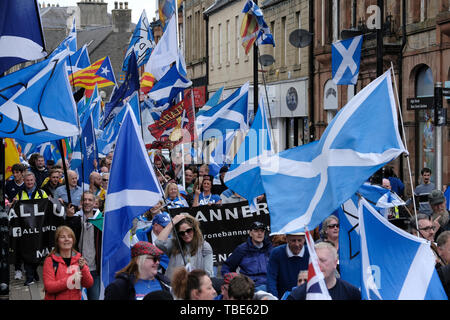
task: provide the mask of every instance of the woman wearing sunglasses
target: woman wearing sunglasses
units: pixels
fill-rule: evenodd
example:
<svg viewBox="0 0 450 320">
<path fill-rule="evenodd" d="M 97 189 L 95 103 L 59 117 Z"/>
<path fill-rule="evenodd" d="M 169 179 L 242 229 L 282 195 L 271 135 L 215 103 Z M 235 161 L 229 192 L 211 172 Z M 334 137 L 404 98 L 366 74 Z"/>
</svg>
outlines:
<svg viewBox="0 0 450 320">
<path fill-rule="evenodd" d="M 337 251 L 339 248 L 339 221 L 338 217 L 334 215 L 331 215 L 325 219 L 322 224 L 322 228 L 321 235 L 322 241 L 326 241 L 332 243 L 336 249 Z"/>
<path fill-rule="evenodd" d="M 132 259 L 126 267 L 116 273 L 116 279 L 105 288 L 105 300 L 142 300 L 148 293 L 156 291 L 171 291 L 170 282 L 166 277 L 158 272 L 160 258 L 163 252 L 152 244 L 145 241 L 139 241 L 132 247 L 131 252 Z"/>
<path fill-rule="evenodd" d="M 155 245 L 166 253 L 169 257 L 169 263 L 165 275 L 171 279 L 173 272 L 176 267 L 185 266 L 188 271 L 199 269 L 206 271 L 209 276 L 213 276 L 213 251 L 211 245 L 203 239 L 198 220 L 191 216 L 186 214 L 179 214 L 172 218 L 172 223 L 169 223 L 160 233 L 157 240 L 155 241 Z M 172 238 L 168 238 L 172 232 Z M 179 243 L 181 244 L 181 251 Z"/>
</svg>

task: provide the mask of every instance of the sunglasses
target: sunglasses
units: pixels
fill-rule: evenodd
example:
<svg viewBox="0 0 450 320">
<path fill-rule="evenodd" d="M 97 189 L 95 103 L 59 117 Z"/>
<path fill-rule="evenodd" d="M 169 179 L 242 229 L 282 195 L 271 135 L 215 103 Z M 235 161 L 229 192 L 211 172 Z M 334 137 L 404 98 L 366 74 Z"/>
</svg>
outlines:
<svg viewBox="0 0 450 320">
<path fill-rule="evenodd" d="M 339 224 L 330 224 L 332 225 L 328 225 L 329 230 L 330 229 L 335 228 L 339 228 Z"/>
<path fill-rule="evenodd" d="M 179 231 L 178 234 L 180 237 L 184 237 L 186 234 L 191 233 L 193 232 L 193 228 L 189 228 L 184 231 Z"/>
<path fill-rule="evenodd" d="M 148 256 L 147 259 L 152 259 L 154 263 L 160 262 L 161 258 L 159 255 L 157 256 Z"/>
<path fill-rule="evenodd" d="M 432 230 L 433 230 L 434 232 L 435 228 L 434 226 L 426 226 L 428 227 L 420 228 L 418 229 L 421 230 L 426 231 L 428 232 Z"/>
</svg>

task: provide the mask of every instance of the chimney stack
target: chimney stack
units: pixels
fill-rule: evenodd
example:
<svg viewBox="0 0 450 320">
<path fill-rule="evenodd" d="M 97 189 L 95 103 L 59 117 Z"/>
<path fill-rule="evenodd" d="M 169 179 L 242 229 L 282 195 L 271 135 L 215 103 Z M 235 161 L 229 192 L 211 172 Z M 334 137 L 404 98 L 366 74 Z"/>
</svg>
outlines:
<svg viewBox="0 0 450 320">
<path fill-rule="evenodd" d="M 128 2 L 122 3 L 124 2 L 118 2 L 118 9 L 117 6 L 117 2 L 115 2 L 115 8 L 112 12 L 112 17 L 113 31 L 116 32 L 132 32 L 131 23 L 131 9 L 128 8 Z"/>
</svg>

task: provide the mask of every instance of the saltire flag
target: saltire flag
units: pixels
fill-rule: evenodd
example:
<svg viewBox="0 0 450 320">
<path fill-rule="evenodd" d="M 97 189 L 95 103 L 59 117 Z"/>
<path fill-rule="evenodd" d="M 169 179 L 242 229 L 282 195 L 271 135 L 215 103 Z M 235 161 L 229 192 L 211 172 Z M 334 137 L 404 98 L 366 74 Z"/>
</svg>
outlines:
<svg viewBox="0 0 450 320">
<path fill-rule="evenodd" d="M 369 177 L 379 169 L 406 151 L 399 134 L 396 107 L 389 70 L 366 86 L 341 109 L 328 126 L 319 141 L 286 150 L 268 158 L 262 164 L 262 178 L 271 217 L 271 230 L 273 234 L 303 231 L 305 226 L 312 230 L 343 203 L 350 198 Z"/>
<path fill-rule="evenodd" d="M 0 75 L 14 66 L 25 61 L 36 60 L 43 58 L 47 56 L 45 49 L 45 42 L 40 18 L 38 0 L 2 0 L 0 3 Z"/>
<path fill-rule="evenodd" d="M 128 68 L 125 81 L 121 84 L 119 88 L 113 91 L 111 98 L 109 102 L 105 104 L 104 114 L 103 127 L 110 122 L 113 117 L 119 112 L 120 108 L 126 104 L 127 98 L 131 96 L 134 92 L 139 91 L 139 75 L 136 58 L 136 55 L 133 54 L 130 56 Z"/>
<path fill-rule="evenodd" d="M 245 14 L 242 21 L 240 33 L 242 40 L 242 44 L 245 50 L 245 54 L 248 54 L 256 40 L 256 45 L 268 44 L 272 44 L 275 48 L 275 43 L 272 35 L 270 29 L 264 19 L 263 14 L 259 7 L 251 0 L 247 0 L 244 7 L 242 11 Z"/>
<path fill-rule="evenodd" d="M 417 237 L 395 226 L 382 217 L 365 199 L 361 198 L 359 205 L 359 214 L 361 241 L 361 259 L 362 263 L 361 272 L 361 295 L 363 300 L 448 300 L 435 266 L 436 261 L 428 240 Z"/>
<path fill-rule="evenodd" d="M 224 87 L 222 87 L 213 94 L 213 95 L 205 104 L 196 114 L 197 118 L 199 116 L 206 111 L 210 110 L 210 109 L 218 104 L 221 98 L 223 91 Z"/>
<path fill-rule="evenodd" d="M 339 271 L 342 279 L 350 283 L 356 287 L 361 289 L 361 265 L 360 242 L 360 237 L 358 213 L 358 194 L 374 205 L 376 210 L 382 215 L 382 211 L 396 206 L 405 205 L 405 202 L 393 192 L 385 188 L 375 185 L 365 183 L 358 189 L 357 194 L 355 194 L 338 208 L 337 213 L 339 220 L 340 227 L 339 238 Z"/>
<path fill-rule="evenodd" d="M 306 288 L 306 300 L 333 300 L 329 294 L 324 278 L 324 276 L 320 269 L 319 264 L 319 260 L 314 247 L 314 241 L 310 232 L 306 228 L 305 239 L 309 254 L 308 275 L 307 283 Z"/>
<path fill-rule="evenodd" d="M 226 99 L 221 102 L 214 107 L 198 116 L 196 120 L 197 133 L 200 140 L 206 140 L 210 138 L 226 135 L 229 131 L 237 130 L 243 128 L 248 128 L 248 94 L 249 84 L 247 81 L 243 86 L 239 88 Z"/>
<path fill-rule="evenodd" d="M 133 219 L 155 205 L 162 197 L 162 191 L 142 140 L 140 129 L 131 108 L 127 108 L 125 117 L 120 130 L 112 162 L 105 205 L 105 214 L 103 232 L 102 251 L 101 286 L 103 290 L 114 280 L 115 273 L 127 265 L 131 258 L 130 247 L 131 238 L 129 232 L 133 225 Z"/>
<path fill-rule="evenodd" d="M 116 84 L 116 82 L 112 66 L 109 57 L 105 56 L 92 64 L 88 67 L 73 73 L 69 77 L 73 86 L 78 87 L 86 88 L 85 95 L 88 98 L 90 98 L 96 85 L 100 88 L 111 86 Z"/>
<path fill-rule="evenodd" d="M 89 178 L 90 174 L 95 170 L 94 165 L 94 160 L 98 159 L 97 147 L 93 124 L 92 114 L 91 114 L 82 130 L 81 139 L 78 139 L 77 145 L 75 151 L 79 153 L 80 157 L 73 155 L 71 163 L 71 168 L 77 172 L 79 177 L 78 184 L 84 188 L 88 188 L 90 183 Z M 75 158 L 78 161 L 74 161 Z"/>
<path fill-rule="evenodd" d="M 69 34 L 53 51 L 50 55 L 49 58 L 53 57 L 59 53 L 67 49 L 68 49 L 69 53 L 72 54 L 76 53 L 77 49 L 77 37 L 76 24 L 75 15 L 73 18 L 72 28 Z M 69 61 L 67 65 L 70 65 Z"/>
<path fill-rule="evenodd" d="M 20 163 L 20 157 L 14 139 L 8 138 L 7 138 L 3 140 L 4 146 L 5 168 L 5 176 L 4 181 L 8 180 L 10 176 L 11 178 L 12 172 L 12 166 L 17 163 Z"/>
<path fill-rule="evenodd" d="M 120 111 L 102 130 L 99 137 L 97 139 L 98 151 L 101 156 L 105 156 L 112 150 L 115 143 L 116 142 L 120 127 L 125 115 L 126 108 L 124 106 Z"/>
<path fill-rule="evenodd" d="M 81 48 L 73 54 L 69 56 L 68 63 L 68 71 L 69 75 L 75 72 L 77 72 L 90 66 L 91 65 L 87 48 L 86 44 L 85 46 L 84 44 L 82 48 Z"/>
<path fill-rule="evenodd" d="M 156 81 L 155 77 L 153 77 L 153 75 L 147 72 L 144 72 L 141 77 L 140 84 L 140 89 L 143 94 L 147 94 L 153 87 Z"/>
<path fill-rule="evenodd" d="M 85 127 L 88 120 L 94 110 L 97 106 L 101 104 L 101 97 L 98 91 L 97 85 L 95 85 L 92 96 L 89 100 L 89 102 L 85 104 L 85 106 L 81 108 L 78 113 L 79 115 L 80 122 L 80 126 L 82 129 Z"/>
<path fill-rule="evenodd" d="M 151 74 L 156 80 L 160 80 L 164 75 L 170 68 L 172 63 L 177 61 L 179 58 L 178 50 L 177 33 L 177 23 L 175 15 L 173 15 L 168 22 L 167 27 L 162 36 L 153 50 L 151 55 L 148 61 L 145 66 L 144 71 Z"/>
<path fill-rule="evenodd" d="M 334 83 L 338 85 L 355 85 L 357 82 L 360 67 L 361 51 L 363 36 L 361 35 L 356 37 L 332 43 L 332 78 Z"/>
<path fill-rule="evenodd" d="M 193 85 L 190 80 L 179 74 L 177 67 L 174 64 L 170 69 L 153 87 L 149 93 L 149 98 L 154 100 L 157 109 L 162 111 L 170 107 L 174 99 L 177 98 L 178 94 L 184 92 L 185 89 Z"/>
<path fill-rule="evenodd" d="M 232 190 L 246 199 L 251 203 L 257 196 L 264 194 L 264 190 L 261 178 L 260 162 L 260 158 L 269 156 L 273 154 L 272 143 L 271 129 L 268 121 L 264 103 L 264 99 L 260 95 L 258 110 L 254 120 L 230 167 L 226 173 L 224 179 L 225 185 Z"/>
<path fill-rule="evenodd" d="M 0 113 L 2 120 L 0 127 L 0 137 L 18 139 L 26 142 L 37 143 L 61 139 L 65 137 L 77 135 L 79 131 L 76 107 L 71 87 L 67 76 L 65 59 L 57 59 L 47 60 L 19 71 L 0 78 Z"/>
<path fill-rule="evenodd" d="M 156 44 L 154 39 L 152 30 L 149 22 L 147 18 L 145 10 L 143 10 L 139 20 L 131 37 L 130 41 L 123 63 L 122 70 L 126 72 L 128 69 L 128 64 L 132 51 L 137 55 L 137 66 L 139 67 L 145 64 L 148 60 Z"/>
</svg>

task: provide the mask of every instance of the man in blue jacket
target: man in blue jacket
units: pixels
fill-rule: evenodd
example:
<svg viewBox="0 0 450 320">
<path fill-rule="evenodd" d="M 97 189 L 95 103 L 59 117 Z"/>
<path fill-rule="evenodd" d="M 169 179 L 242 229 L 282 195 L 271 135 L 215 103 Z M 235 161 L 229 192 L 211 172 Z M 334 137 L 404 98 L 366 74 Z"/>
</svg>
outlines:
<svg viewBox="0 0 450 320">
<path fill-rule="evenodd" d="M 269 258 L 267 269 L 267 291 L 280 299 L 283 296 L 284 292 L 290 290 L 297 285 L 297 277 L 300 270 L 307 270 L 309 261 L 309 252 L 305 244 L 305 233 L 286 234 L 287 244 L 281 245 L 273 249 Z"/>
<path fill-rule="evenodd" d="M 254 281 L 255 285 L 255 291 L 261 290 L 266 291 L 266 283 L 267 265 L 272 248 L 272 244 L 266 233 L 267 229 L 266 224 L 256 221 L 251 224 L 248 240 L 238 246 L 223 264 L 221 270 L 222 276 L 228 273 L 233 272 L 239 267 L 240 269 L 240 273 L 246 275 Z"/>
</svg>

